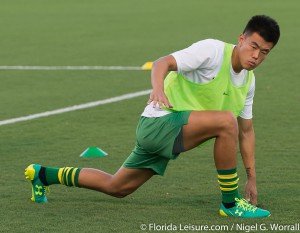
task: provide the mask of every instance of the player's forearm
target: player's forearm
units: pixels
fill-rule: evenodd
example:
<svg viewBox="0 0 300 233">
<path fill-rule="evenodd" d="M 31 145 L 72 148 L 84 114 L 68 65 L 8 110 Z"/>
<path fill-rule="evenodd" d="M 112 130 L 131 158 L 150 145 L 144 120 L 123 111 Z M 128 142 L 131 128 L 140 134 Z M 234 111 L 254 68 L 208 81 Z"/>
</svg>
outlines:
<svg viewBox="0 0 300 233">
<path fill-rule="evenodd" d="M 244 165 L 247 175 L 248 179 L 251 178 L 256 178 L 255 163 L 255 134 L 252 125 L 246 130 L 240 130 L 239 135 L 239 139 L 240 149 Z"/>
<path fill-rule="evenodd" d="M 159 59 L 158 61 L 154 62 L 152 67 L 151 78 L 151 83 L 154 90 L 159 90 L 163 91 L 164 87 L 164 79 L 166 75 L 167 71 L 167 67 L 163 62 L 159 62 Z"/>
<path fill-rule="evenodd" d="M 157 60 L 153 63 L 151 77 L 151 81 L 153 89 L 156 90 L 163 91 L 164 87 L 164 80 L 168 72 L 172 70 L 177 70 L 177 67 L 175 59 L 171 56 L 170 55 L 168 56 L 162 57 Z"/>
</svg>

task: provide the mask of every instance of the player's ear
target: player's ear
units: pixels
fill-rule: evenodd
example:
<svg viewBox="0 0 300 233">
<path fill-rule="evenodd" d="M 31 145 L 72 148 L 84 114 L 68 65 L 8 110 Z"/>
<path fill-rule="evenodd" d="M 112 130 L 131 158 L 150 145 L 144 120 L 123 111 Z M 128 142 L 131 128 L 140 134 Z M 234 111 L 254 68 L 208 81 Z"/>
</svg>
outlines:
<svg viewBox="0 0 300 233">
<path fill-rule="evenodd" d="M 238 46 L 242 46 L 242 45 L 245 40 L 246 35 L 242 33 L 242 34 L 239 35 L 238 40 Z"/>
</svg>

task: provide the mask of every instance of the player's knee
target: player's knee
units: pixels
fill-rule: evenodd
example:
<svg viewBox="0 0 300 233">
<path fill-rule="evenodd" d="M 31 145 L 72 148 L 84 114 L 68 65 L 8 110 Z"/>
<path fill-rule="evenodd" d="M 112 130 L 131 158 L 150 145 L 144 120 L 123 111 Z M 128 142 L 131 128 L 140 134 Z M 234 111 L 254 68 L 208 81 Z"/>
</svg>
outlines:
<svg viewBox="0 0 300 233">
<path fill-rule="evenodd" d="M 109 194 L 112 196 L 118 198 L 123 198 L 127 196 L 129 194 L 126 194 L 118 192 L 114 192 Z"/>
<path fill-rule="evenodd" d="M 115 192 L 113 196 L 117 198 L 124 198 L 130 194 L 131 193 L 123 192 Z"/>
<path fill-rule="evenodd" d="M 237 120 L 235 116 L 232 112 L 228 111 L 224 111 L 222 117 L 222 128 L 224 132 L 225 133 L 235 137 L 237 137 L 238 133 L 238 124 Z"/>
<path fill-rule="evenodd" d="M 119 187 L 117 188 L 111 188 L 109 192 L 110 195 L 117 198 L 123 198 L 131 194 L 134 190 L 127 189 L 123 189 Z"/>
</svg>

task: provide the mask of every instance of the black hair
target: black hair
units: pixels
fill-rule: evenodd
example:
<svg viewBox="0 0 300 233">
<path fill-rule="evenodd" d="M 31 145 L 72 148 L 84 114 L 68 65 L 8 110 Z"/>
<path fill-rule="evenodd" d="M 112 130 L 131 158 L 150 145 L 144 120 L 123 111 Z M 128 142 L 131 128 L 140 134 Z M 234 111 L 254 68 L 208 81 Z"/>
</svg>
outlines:
<svg viewBox="0 0 300 233">
<path fill-rule="evenodd" d="M 243 32 L 245 34 L 251 34 L 256 32 L 257 33 L 267 42 L 272 42 L 274 47 L 277 43 L 279 39 L 280 35 L 280 29 L 278 24 L 275 20 L 268 16 L 264 15 L 256 15 L 251 18 L 247 24 Z"/>
</svg>

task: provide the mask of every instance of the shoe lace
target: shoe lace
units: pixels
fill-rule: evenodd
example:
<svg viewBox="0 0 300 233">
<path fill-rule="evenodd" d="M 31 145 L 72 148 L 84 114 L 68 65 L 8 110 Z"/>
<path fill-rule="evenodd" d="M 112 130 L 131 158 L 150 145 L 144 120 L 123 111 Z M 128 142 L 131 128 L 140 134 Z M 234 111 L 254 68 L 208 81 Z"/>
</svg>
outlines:
<svg viewBox="0 0 300 233">
<path fill-rule="evenodd" d="M 237 201 L 237 206 L 238 208 L 242 208 L 245 211 L 249 211 L 251 212 L 252 210 L 253 214 L 256 210 L 258 208 L 254 206 L 249 203 L 248 202 L 248 201 L 242 198 L 243 199 L 235 198 L 236 203 Z"/>
</svg>

